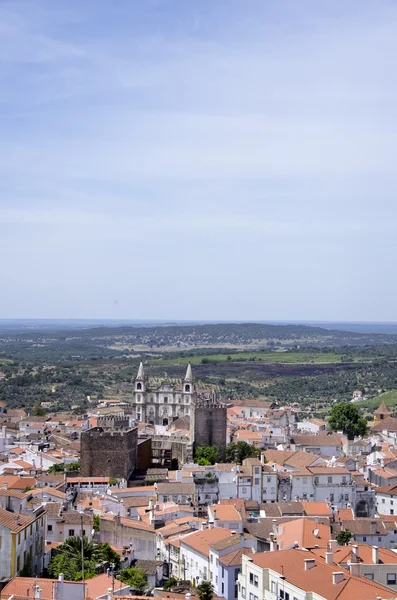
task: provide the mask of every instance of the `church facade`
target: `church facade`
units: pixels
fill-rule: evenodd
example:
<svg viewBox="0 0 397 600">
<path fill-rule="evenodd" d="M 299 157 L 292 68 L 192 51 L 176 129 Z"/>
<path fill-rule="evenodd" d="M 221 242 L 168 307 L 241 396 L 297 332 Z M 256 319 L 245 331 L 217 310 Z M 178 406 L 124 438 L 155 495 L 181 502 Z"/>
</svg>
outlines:
<svg viewBox="0 0 397 600">
<path fill-rule="evenodd" d="M 133 381 L 134 386 L 132 402 L 133 406 L 133 415 L 136 420 L 145 423 L 156 425 L 168 426 L 178 418 L 186 416 L 191 416 L 191 407 L 196 396 L 196 388 L 190 363 L 188 365 L 185 376 L 180 387 L 176 387 L 166 380 L 157 388 L 151 387 L 141 361 L 137 375 Z"/>
</svg>

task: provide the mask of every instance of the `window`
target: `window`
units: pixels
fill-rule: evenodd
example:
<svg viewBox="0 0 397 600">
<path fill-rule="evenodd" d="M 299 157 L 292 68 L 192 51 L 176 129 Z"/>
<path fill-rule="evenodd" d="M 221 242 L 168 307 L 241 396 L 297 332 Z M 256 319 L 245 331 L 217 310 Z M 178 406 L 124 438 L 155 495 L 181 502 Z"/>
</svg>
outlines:
<svg viewBox="0 0 397 600">
<path fill-rule="evenodd" d="M 246 487 L 243 487 L 242 489 L 242 493 L 245 494 L 247 490 L 246 491 Z"/>
<path fill-rule="evenodd" d="M 328 476 L 327 481 L 328 484 L 332 484 L 332 476 Z"/>
<path fill-rule="evenodd" d="M 20 544 L 21 540 L 21 535 L 19 532 L 18 537 L 18 544 Z"/>
<path fill-rule="evenodd" d="M 20 558 L 18 555 L 17 560 L 17 565 L 16 569 L 17 567 L 17 572 L 19 572 L 20 568 Z"/>
<path fill-rule="evenodd" d="M 222 582 L 221 587 L 221 591 L 223 597 L 224 594 L 224 583 Z"/>
<path fill-rule="evenodd" d="M 330 494 L 330 501 L 333 502 L 334 502 L 334 494 Z"/>
<path fill-rule="evenodd" d="M 237 598 L 238 596 L 238 586 L 239 585 L 235 584 L 234 597 Z"/>
<path fill-rule="evenodd" d="M 390 514 L 393 515 L 394 515 L 394 509 L 390 509 Z"/>
<path fill-rule="evenodd" d="M 303 484 L 307 484 L 307 477 L 303 477 L 303 481 L 302 479 L 303 483 Z"/>
<path fill-rule="evenodd" d="M 345 494 L 344 499 L 345 497 L 345 501 L 349 501 L 349 494 Z"/>
<path fill-rule="evenodd" d="M 346 484 L 346 480 L 347 482 L 346 477 L 347 476 L 343 476 L 342 479 L 342 483 L 345 484 Z"/>
<path fill-rule="evenodd" d="M 254 575 L 254 586 L 257 587 L 258 587 L 258 576 L 256 575 Z"/>
<path fill-rule="evenodd" d="M 249 580 L 250 584 L 253 584 L 254 579 L 254 575 L 251 571 L 249 574 Z"/>
<path fill-rule="evenodd" d="M 211 552 L 210 559 L 211 564 L 213 564 L 213 555 Z"/>
<path fill-rule="evenodd" d="M 224 573 L 225 575 L 224 571 L 224 568 L 222 565 L 222 578 L 224 578 Z"/>
<path fill-rule="evenodd" d="M 142 384 L 141 383 L 137 383 L 137 389 L 140 390 L 142 389 Z"/>
<path fill-rule="evenodd" d="M 271 592 L 275 594 L 277 591 L 277 585 L 275 581 L 271 581 Z"/>
<path fill-rule="evenodd" d="M 75 530 L 73 529 L 69 529 L 68 533 L 68 537 L 71 537 L 75 535 Z"/>
<path fill-rule="evenodd" d="M 2 546 L 2 536 L 0 536 L 0 550 Z"/>
<path fill-rule="evenodd" d="M 254 600 L 254 594 L 250 592 L 249 596 L 249 600 Z"/>
<path fill-rule="evenodd" d="M 317 485 L 319 484 L 319 477 L 314 477 L 314 484 Z"/>
<path fill-rule="evenodd" d="M 381 542 L 382 540 L 382 538 L 380 537 L 378 537 L 378 542 Z"/>
<path fill-rule="evenodd" d="M 47 531 L 50 532 L 52 532 L 53 528 L 53 526 L 49 524 L 47 527 Z"/>
<path fill-rule="evenodd" d="M 241 592 L 242 598 L 244 598 L 245 600 L 246 596 L 246 588 L 244 587 L 242 587 Z"/>
<path fill-rule="evenodd" d="M 397 576 L 396 573 L 387 573 L 387 585 L 396 585 L 397 580 Z"/>
<path fill-rule="evenodd" d="M 363 536 L 363 540 L 365 543 L 367 539 L 366 536 Z"/>
<path fill-rule="evenodd" d="M 393 500 L 391 500 L 390 503 L 390 505 L 393 505 Z"/>
<path fill-rule="evenodd" d="M 386 503 L 385 502 L 385 500 L 383 497 L 382 499 L 382 504 Z"/>
<path fill-rule="evenodd" d="M 255 478 L 254 483 L 255 485 L 259 485 L 260 481 L 260 480 L 259 478 Z"/>
<path fill-rule="evenodd" d="M 216 581 L 216 585 L 218 585 L 218 576 L 216 576 L 215 581 Z"/>
<path fill-rule="evenodd" d="M 372 580 L 374 579 L 374 574 L 372 573 L 364 573 L 364 577 L 369 579 Z"/>
<path fill-rule="evenodd" d="M 216 558 L 216 565 L 217 569 L 219 565 L 219 560 L 220 559 Z"/>
<path fill-rule="evenodd" d="M 164 403 L 168 403 L 168 397 L 164 397 Z"/>
</svg>

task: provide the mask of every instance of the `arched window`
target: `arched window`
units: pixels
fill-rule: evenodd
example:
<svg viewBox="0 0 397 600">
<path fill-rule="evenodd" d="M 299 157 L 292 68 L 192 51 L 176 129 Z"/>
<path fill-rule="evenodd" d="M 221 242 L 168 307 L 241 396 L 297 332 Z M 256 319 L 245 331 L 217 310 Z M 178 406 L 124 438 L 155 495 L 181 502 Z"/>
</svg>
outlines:
<svg viewBox="0 0 397 600">
<path fill-rule="evenodd" d="M 185 392 L 188 392 L 189 394 L 190 390 L 190 384 L 185 384 Z"/>
<path fill-rule="evenodd" d="M 142 383 L 137 383 L 137 390 L 142 390 Z"/>
</svg>

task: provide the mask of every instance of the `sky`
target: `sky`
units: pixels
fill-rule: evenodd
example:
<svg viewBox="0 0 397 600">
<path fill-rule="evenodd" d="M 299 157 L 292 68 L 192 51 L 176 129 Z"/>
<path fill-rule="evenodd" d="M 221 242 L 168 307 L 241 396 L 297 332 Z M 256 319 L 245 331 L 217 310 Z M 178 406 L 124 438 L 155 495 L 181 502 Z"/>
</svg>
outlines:
<svg viewBox="0 0 397 600">
<path fill-rule="evenodd" d="M 397 265 L 397 0 L 201 0 L 195 3 L 184 0 L 0 0 L 0 318 L 33 318 L 396 321 Z"/>
</svg>

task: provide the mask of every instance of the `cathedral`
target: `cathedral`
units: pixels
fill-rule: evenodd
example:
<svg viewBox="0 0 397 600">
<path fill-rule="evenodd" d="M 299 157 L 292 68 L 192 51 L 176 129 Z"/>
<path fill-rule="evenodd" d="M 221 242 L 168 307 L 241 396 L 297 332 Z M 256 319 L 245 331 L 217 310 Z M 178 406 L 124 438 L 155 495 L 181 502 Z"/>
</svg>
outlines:
<svg viewBox="0 0 397 600">
<path fill-rule="evenodd" d="M 182 386 L 174 387 L 166 380 L 159 387 L 155 388 L 150 387 L 148 379 L 144 372 L 143 365 L 141 361 L 136 378 L 133 381 L 134 385 L 133 398 L 132 402 L 133 406 L 133 415 L 136 420 L 145 423 L 156 425 L 168 426 L 178 418 L 186 416 L 191 416 L 191 407 L 196 396 L 196 388 L 190 363 L 188 365 Z"/>
</svg>

